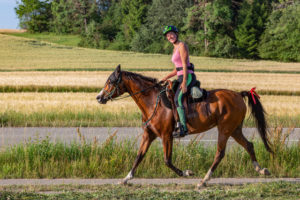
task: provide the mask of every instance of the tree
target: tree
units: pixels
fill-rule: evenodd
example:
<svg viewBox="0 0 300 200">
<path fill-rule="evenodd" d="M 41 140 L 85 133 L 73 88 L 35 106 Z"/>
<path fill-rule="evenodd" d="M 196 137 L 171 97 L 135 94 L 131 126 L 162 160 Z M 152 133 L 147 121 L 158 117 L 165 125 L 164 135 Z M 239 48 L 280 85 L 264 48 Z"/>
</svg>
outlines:
<svg viewBox="0 0 300 200">
<path fill-rule="evenodd" d="M 257 49 L 260 37 L 264 31 L 266 22 L 270 11 L 269 2 L 265 0 L 254 0 L 250 5 L 246 0 L 243 4 L 239 16 L 237 29 L 234 32 L 236 39 L 236 43 L 239 49 L 239 56 L 246 58 L 259 58 Z"/>
<path fill-rule="evenodd" d="M 21 1 L 17 1 L 17 6 L 15 9 L 16 14 L 20 21 L 20 27 L 26 29 L 31 32 L 38 32 L 49 31 L 50 27 L 50 22 L 52 17 L 51 8 L 51 0 L 19 0 Z"/>
<path fill-rule="evenodd" d="M 81 19 L 77 20 L 84 25 L 81 33 L 81 37 L 80 46 L 84 46 L 98 48 L 108 48 L 110 44 L 116 39 L 117 34 L 120 30 L 120 26 L 122 19 L 119 2 L 116 0 L 111 1 L 109 0 L 99 0 L 95 1 L 88 1 L 92 4 L 90 6 L 86 6 L 86 10 L 83 9 L 81 12 L 85 12 L 89 13 L 86 16 L 82 15 Z M 86 26 L 87 23 L 87 28 Z"/>
<path fill-rule="evenodd" d="M 212 1 L 204 0 L 200 0 L 192 7 L 188 11 L 188 15 L 186 19 L 186 23 L 184 28 L 188 31 L 186 40 L 190 45 L 194 51 L 198 52 L 203 55 L 203 54 L 212 56 L 233 57 L 235 54 L 234 36 L 232 33 L 234 29 L 234 13 L 232 5 L 232 1 L 228 0 L 218 0 Z"/>
<path fill-rule="evenodd" d="M 78 33 L 78 28 L 76 28 L 76 26 L 74 22 L 76 20 L 73 14 L 75 11 L 73 6 L 72 1 L 68 0 L 54 0 L 52 3 L 51 9 L 53 14 L 52 28 L 52 32 L 53 31 L 57 33 Z"/>
<path fill-rule="evenodd" d="M 88 24 L 92 21 L 97 22 L 95 23 L 100 22 L 101 15 L 100 14 L 99 8 L 97 5 L 97 1 L 95 0 L 72 0 L 74 7 L 75 12 L 74 14 L 77 19 L 78 19 L 79 25 L 81 28 L 81 32 L 83 33 L 87 33 L 88 29 Z"/>
<path fill-rule="evenodd" d="M 149 3 L 149 0 L 122 0 L 121 3 L 122 13 L 123 19 L 122 21 L 124 30 L 123 30 L 126 37 L 130 40 L 132 39 L 141 26 L 141 25 L 145 23 L 146 16 Z"/>
<path fill-rule="evenodd" d="M 187 16 L 186 9 L 192 6 L 194 2 L 183 0 L 153 0 L 149 8 L 145 22 L 145 24 L 141 26 L 140 31 L 136 34 L 131 43 L 131 48 L 136 51 L 149 52 L 161 53 L 165 52 L 166 53 L 170 53 L 169 43 L 165 39 L 162 34 L 164 26 L 169 25 L 175 25 L 180 31 L 180 35 L 183 35 L 182 26 L 183 28 L 184 23 L 183 19 Z"/>
<path fill-rule="evenodd" d="M 275 5 L 275 9 L 270 16 L 270 20 L 267 24 L 266 29 L 264 33 L 261 38 L 261 41 L 258 48 L 260 57 L 267 59 L 277 60 L 284 61 L 300 61 L 300 7 L 300 2 L 291 4 L 291 1 L 288 2 Z"/>
<path fill-rule="evenodd" d="M 53 30 L 58 33 L 87 33 L 88 29 L 88 24 L 93 21 L 96 22 L 92 24 L 99 24 L 101 21 L 101 12 L 102 0 L 101 2 L 94 0 L 54 0 L 52 3 L 53 22 L 52 23 Z"/>
</svg>

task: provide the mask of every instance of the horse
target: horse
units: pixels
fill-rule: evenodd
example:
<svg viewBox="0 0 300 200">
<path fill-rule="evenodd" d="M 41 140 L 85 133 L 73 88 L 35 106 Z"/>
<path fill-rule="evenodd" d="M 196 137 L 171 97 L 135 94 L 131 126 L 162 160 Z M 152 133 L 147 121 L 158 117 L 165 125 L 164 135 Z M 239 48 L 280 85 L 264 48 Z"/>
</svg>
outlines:
<svg viewBox="0 0 300 200">
<path fill-rule="evenodd" d="M 254 150 L 253 144 L 246 139 L 242 132 L 242 128 L 247 108 L 244 99 L 248 96 L 248 104 L 255 119 L 257 128 L 265 147 L 269 153 L 273 153 L 270 147 L 270 143 L 267 136 L 267 127 L 264 109 L 255 90 L 238 92 L 225 89 L 215 89 L 208 92 L 207 97 L 204 102 L 196 104 L 195 109 L 197 114 L 191 118 L 187 117 L 187 125 L 189 130 L 189 134 L 194 134 L 203 132 L 217 126 L 218 134 L 217 149 L 213 163 L 202 180 L 197 184 L 198 188 L 206 186 L 213 173 L 221 161 L 225 154 L 226 144 L 230 136 L 248 152 L 255 170 L 262 175 L 271 175 L 267 168 L 261 168 L 256 158 Z M 142 114 L 142 121 L 146 124 L 138 152 L 136 158 L 130 171 L 126 177 L 122 179 L 121 184 L 125 184 L 134 177 L 135 172 L 138 166 L 144 157 L 151 143 L 159 136 L 162 140 L 165 164 L 178 175 L 184 177 L 193 175 L 192 170 L 180 170 L 172 164 L 172 159 L 173 133 L 176 121 L 173 112 L 159 97 L 164 86 L 156 79 L 132 72 L 122 71 L 119 64 L 114 71 L 108 78 L 103 88 L 95 99 L 101 104 L 106 104 L 108 100 L 119 99 L 122 94 L 127 93 L 131 96 L 139 108 Z"/>
</svg>

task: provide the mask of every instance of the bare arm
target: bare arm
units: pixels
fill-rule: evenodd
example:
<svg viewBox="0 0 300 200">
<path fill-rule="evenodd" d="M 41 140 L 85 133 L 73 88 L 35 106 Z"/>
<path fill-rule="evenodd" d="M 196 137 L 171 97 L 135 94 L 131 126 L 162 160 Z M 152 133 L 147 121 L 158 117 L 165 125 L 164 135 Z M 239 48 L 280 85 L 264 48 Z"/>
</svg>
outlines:
<svg viewBox="0 0 300 200">
<path fill-rule="evenodd" d="M 188 74 L 187 66 L 188 58 L 188 49 L 186 45 L 182 42 L 179 45 L 179 50 L 182 63 L 183 71 L 183 81 L 181 87 L 183 93 L 185 93 L 187 90 L 187 86 L 186 86 Z"/>
<path fill-rule="evenodd" d="M 177 73 L 176 69 L 175 69 L 165 77 L 161 80 L 164 81 L 168 80 L 170 78 L 174 77 Z"/>
</svg>

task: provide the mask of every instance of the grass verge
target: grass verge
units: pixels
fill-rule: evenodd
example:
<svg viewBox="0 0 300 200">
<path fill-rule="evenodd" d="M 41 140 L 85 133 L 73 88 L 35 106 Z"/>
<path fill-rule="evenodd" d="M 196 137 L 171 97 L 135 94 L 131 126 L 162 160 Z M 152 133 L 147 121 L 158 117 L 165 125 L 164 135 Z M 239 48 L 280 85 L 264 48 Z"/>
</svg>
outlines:
<svg viewBox="0 0 300 200">
<path fill-rule="evenodd" d="M 63 185 L 52 187 L 54 186 L 46 186 L 34 187 L 30 186 L 24 187 L 13 186 L 7 187 L 0 187 L 0 200 L 15 199 L 64 199 L 80 200 L 91 199 L 168 199 L 182 199 L 186 200 L 193 199 L 201 199 L 205 200 L 216 199 L 254 199 L 258 200 L 263 199 L 267 199 L 271 200 L 278 199 L 285 199 L 289 200 L 294 199 L 299 199 L 300 193 L 300 184 L 298 183 L 275 182 L 277 183 L 250 184 L 239 186 L 224 186 L 216 185 L 210 186 L 197 192 L 194 185 L 152 185 L 144 186 L 140 185 L 126 186 L 115 186 L 111 185 L 95 186 L 77 186 Z"/>
<path fill-rule="evenodd" d="M 87 127 L 111 127 L 115 126 L 122 127 L 132 127 L 141 126 L 142 122 L 140 113 L 138 110 L 135 112 L 128 112 L 124 110 L 119 112 L 110 112 L 104 111 L 100 112 L 82 111 L 74 112 L 70 110 L 62 111 L 47 111 L 28 113 L 21 113 L 10 110 L 0 114 L 0 124 L 3 126 L 9 126 L 18 127 L 22 126 L 35 127 L 56 127 L 54 126 L 63 127 L 80 127 L 78 126 Z"/>
<path fill-rule="evenodd" d="M 0 125 L 6 127 L 74 127 L 138 127 L 142 126 L 142 116 L 139 110 L 132 111 L 128 111 L 124 109 L 120 109 L 118 112 L 102 111 L 99 112 L 95 111 L 81 110 L 83 111 L 61 110 L 54 110 L 33 112 L 27 113 L 21 112 L 17 112 L 13 110 L 7 110 L 0 114 Z M 300 127 L 300 115 L 294 115 L 292 116 L 288 115 L 268 115 L 267 120 L 269 126 L 272 127 L 280 126 L 287 127 Z M 244 122 L 244 127 L 256 127 L 255 122 L 252 117 L 248 117 Z"/>
<path fill-rule="evenodd" d="M 81 139 L 79 143 L 73 142 L 66 144 L 61 142 L 53 143 L 46 139 L 18 145 L 4 149 L 0 153 L 0 178 L 108 178 L 123 178 L 130 170 L 137 154 L 137 139 L 128 141 L 118 142 L 114 139 L 115 135 L 111 135 L 105 142 L 100 145 L 96 139 L 90 142 L 85 141 L 84 137 L 79 133 Z M 282 130 L 278 129 L 271 132 L 271 140 L 275 156 L 270 155 L 265 149 L 262 143 L 255 141 L 254 144 L 257 159 L 261 166 L 269 169 L 273 177 L 299 177 L 300 173 L 300 143 L 295 143 L 289 146 L 284 142 L 288 139 L 289 133 L 282 133 Z M 193 171 L 196 177 L 203 177 L 211 165 L 214 159 L 215 150 L 215 146 L 204 147 L 201 143 L 194 141 L 187 145 L 183 145 L 179 142 L 175 142 L 173 150 L 173 163 L 180 169 L 189 169 Z M 226 155 L 213 175 L 215 177 L 257 177 L 259 176 L 255 171 L 247 151 L 236 145 L 226 150 Z M 150 148 L 143 161 L 137 170 L 136 177 L 155 178 L 163 178 L 178 177 L 175 173 L 165 166 L 162 145 L 156 141 Z"/>
</svg>

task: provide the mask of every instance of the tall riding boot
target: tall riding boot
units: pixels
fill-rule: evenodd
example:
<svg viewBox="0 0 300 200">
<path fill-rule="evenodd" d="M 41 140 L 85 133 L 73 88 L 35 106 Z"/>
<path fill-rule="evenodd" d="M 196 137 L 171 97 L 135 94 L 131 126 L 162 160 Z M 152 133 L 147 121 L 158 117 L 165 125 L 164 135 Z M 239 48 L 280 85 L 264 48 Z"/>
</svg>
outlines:
<svg viewBox="0 0 300 200">
<path fill-rule="evenodd" d="M 174 132 L 173 135 L 174 138 L 184 137 L 184 136 L 188 135 L 188 130 L 186 124 L 186 119 L 184 109 L 184 107 L 177 107 L 177 111 L 179 116 L 180 121 L 179 124 L 179 131 Z"/>
</svg>

